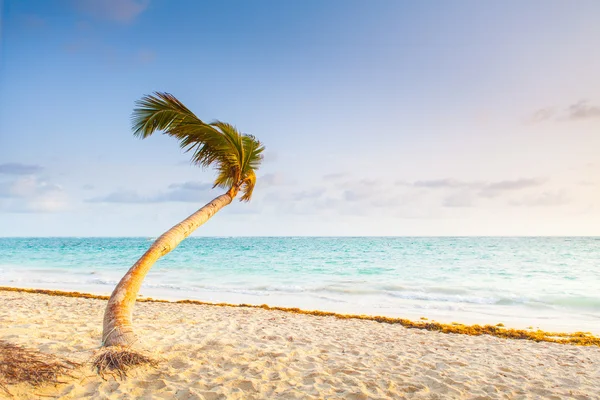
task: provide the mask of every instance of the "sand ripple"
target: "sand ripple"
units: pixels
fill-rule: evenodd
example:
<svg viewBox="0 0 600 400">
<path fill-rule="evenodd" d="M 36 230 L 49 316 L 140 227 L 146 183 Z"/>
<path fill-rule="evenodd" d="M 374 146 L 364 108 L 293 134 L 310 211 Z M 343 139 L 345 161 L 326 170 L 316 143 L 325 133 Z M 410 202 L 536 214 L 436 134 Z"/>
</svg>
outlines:
<svg viewBox="0 0 600 400">
<path fill-rule="evenodd" d="M 600 348 L 501 339 L 487 336 L 475 337 L 416 330 L 371 321 L 349 320 L 293 314 L 276 311 L 183 304 L 139 303 L 136 307 L 135 320 L 138 333 L 161 361 L 157 368 L 143 368 L 133 371 L 126 381 L 103 380 L 86 367 L 77 371 L 78 377 L 60 385 L 34 389 L 23 387 L 11 388 L 18 398 L 36 398 L 36 394 L 58 398 L 139 399 L 439 399 L 457 398 L 474 399 L 565 399 L 598 399 L 600 391 Z M 13 292 L 0 292 L 0 338 L 78 361 L 88 360 L 99 343 L 105 301 Z"/>
</svg>

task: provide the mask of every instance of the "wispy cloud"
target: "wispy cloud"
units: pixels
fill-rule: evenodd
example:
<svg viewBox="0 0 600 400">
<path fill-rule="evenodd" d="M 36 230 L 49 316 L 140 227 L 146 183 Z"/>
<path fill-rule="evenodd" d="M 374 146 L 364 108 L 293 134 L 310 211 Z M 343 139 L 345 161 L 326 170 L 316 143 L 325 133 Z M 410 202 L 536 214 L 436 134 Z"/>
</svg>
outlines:
<svg viewBox="0 0 600 400">
<path fill-rule="evenodd" d="M 408 191 L 397 188 L 387 188 L 384 181 L 372 179 L 350 179 L 350 175 L 345 173 L 334 177 L 330 184 L 324 186 L 318 185 L 298 191 L 290 190 L 280 190 L 262 199 L 260 203 L 269 204 L 264 209 L 270 212 L 303 215 L 342 215 L 363 216 L 386 213 L 392 215 L 402 209 L 404 214 L 411 215 L 412 211 L 407 209 L 420 207 L 418 201 L 421 196 L 420 191 Z"/>
<path fill-rule="evenodd" d="M 384 197 L 379 189 L 381 182 L 374 179 L 359 179 L 361 180 L 340 182 L 336 185 L 338 189 L 342 190 L 343 198 L 347 201 L 354 202 L 367 199 L 380 198 Z"/>
<path fill-rule="evenodd" d="M 283 175 L 284 174 L 279 173 L 271 173 L 263 175 L 257 178 L 257 184 L 266 187 L 285 185 L 286 181 Z"/>
<path fill-rule="evenodd" d="M 527 178 L 512 180 L 490 181 L 463 181 L 451 178 L 427 180 L 416 181 L 412 183 L 403 181 L 397 182 L 397 185 L 407 187 L 431 191 L 439 192 L 445 195 L 442 199 L 442 207 L 475 207 L 477 199 L 489 199 L 504 196 L 510 193 L 517 193 L 521 191 L 533 189 L 541 186 L 545 184 L 545 180 L 537 178 Z"/>
<path fill-rule="evenodd" d="M 534 178 L 529 179 L 507 180 L 495 182 L 488 183 L 483 186 L 480 191 L 478 195 L 485 197 L 495 197 L 501 195 L 502 193 L 516 191 L 538 187 L 544 184 L 545 180 Z"/>
<path fill-rule="evenodd" d="M 131 22 L 147 9 L 150 0 L 74 0 L 74 3 L 78 10 L 95 18 L 108 20 L 120 23 L 127 23 Z"/>
<path fill-rule="evenodd" d="M 543 185 L 546 181 L 536 178 L 485 182 L 481 181 L 462 181 L 450 178 L 444 178 L 446 179 L 426 180 L 416 181 L 412 183 L 403 181 L 398 183 L 398 185 L 405 186 L 409 186 L 417 188 L 432 189 L 452 189 L 471 190 L 476 191 L 479 196 L 486 197 L 495 197 L 505 192 L 521 190 L 535 187 Z"/>
<path fill-rule="evenodd" d="M 327 186 L 317 186 L 300 191 L 281 191 L 262 200 L 270 204 L 270 210 L 274 208 L 281 212 L 300 214 L 378 215 L 400 215 L 404 218 L 429 218 L 434 215 L 442 216 L 452 208 L 464 208 L 483 207 L 492 200 L 509 202 L 517 196 L 524 196 L 522 200 L 512 201 L 511 205 L 538 205 L 556 203 L 565 199 L 556 196 L 540 195 L 539 191 L 546 183 L 546 179 L 536 178 L 528 178 L 487 181 L 461 180 L 453 178 L 408 181 L 398 181 L 394 186 L 387 185 L 385 181 L 374 179 L 351 179 L 350 175 L 344 174 L 339 177 L 335 176 Z"/>
<path fill-rule="evenodd" d="M 531 197 L 524 198 L 520 200 L 512 200 L 509 204 L 513 206 L 536 207 L 545 207 L 560 206 L 568 204 L 571 200 L 564 191 L 556 191 L 554 192 L 545 192 L 539 195 Z"/>
<path fill-rule="evenodd" d="M 547 107 L 536 110 L 530 116 L 525 119 L 525 123 L 530 124 L 535 124 L 547 121 L 555 118 L 557 114 L 557 109 L 554 107 Z"/>
<path fill-rule="evenodd" d="M 472 207 L 474 204 L 473 199 L 473 195 L 468 191 L 461 191 L 444 198 L 442 205 L 445 207 Z"/>
<path fill-rule="evenodd" d="M 359 201 L 370 197 L 371 193 L 363 191 L 353 190 L 347 190 L 343 192 L 343 194 L 344 200 L 352 202 Z"/>
<path fill-rule="evenodd" d="M 291 198 L 296 201 L 299 201 L 309 199 L 314 199 L 322 197 L 325 193 L 326 190 L 323 188 L 312 188 L 314 189 L 310 189 L 296 192 L 292 193 Z"/>
<path fill-rule="evenodd" d="M 94 197 L 86 200 L 86 202 L 93 203 L 126 203 L 124 204 L 145 203 L 178 202 L 190 202 L 195 203 L 205 201 L 209 199 L 209 192 L 213 184 L 193 181 L 170 184 L 166 191 L 148 195 L 142 195 L 134 190 L 118 190 L 103 196 Z"/>
<path fill-rule="evenodd" d="M 196 181 L 187 181 L 182 183 L 175 183 L 168 185 L 169 189 L 180 189 L 194 191 L 206 191 L 212 189 L 213 184 L 209 183 Z"/>
<path fill-rule="evenodd" d="M 525 119 L 525 124 L 533 124 L 542 123 L 548 121 L 576 121 L 595 118 L 600 118 L 600 106 L 594 105 L 585 99 L 572 104 L 563 109 L 559 109 L 556 107 L 546 107 L 537 110 Z"/>
<path fill-rule="evenodd" d="M 348 177 L 348 174 L 346 173 L 341 172 L 339 173 L 331 173 L 323 175 L 323 180 L 330 181 L 335 181 Z"/>
<path fill-rule="evenodd" d="M 86 200 L 86 202 L 93 203 L 149 203 L 153 202 L 150 197 L 140 196 L 136 191 L 130 190 L 119 190 L 108 194 L 104 196 L 99 196 L 91 198 Z"/>
<path fill-rule="evenodd" d="M 41 172 L 44 168 L 38 165 L 33 165 L 17 163 L 6 163 L 4 164 L 0 164 L 0 174 L 15 175 L 29 175 Z"/>
<path fill-rule="evenodd" d="M 572 105 L 568 109 L 568 114 L 567 118 L 570 120 L 577 120 L 593 118 L 600 118 L 600 106 L 591 105 L 588 101 L 581 101 Z"/>
<path fill-rule="evenodd" d="M 419 188 L 441 189 L 452 188 L 466 188 L 474 186 L 477 187 L 481 187 L 482 184 L 478 182 L 465 182 L 453 179 L 447 178 L 446 179 L 426 180 L 415 181 L 414 183 L 400 182 L 399 184 L 403 185 L 407 185 Z"/>
</svg>

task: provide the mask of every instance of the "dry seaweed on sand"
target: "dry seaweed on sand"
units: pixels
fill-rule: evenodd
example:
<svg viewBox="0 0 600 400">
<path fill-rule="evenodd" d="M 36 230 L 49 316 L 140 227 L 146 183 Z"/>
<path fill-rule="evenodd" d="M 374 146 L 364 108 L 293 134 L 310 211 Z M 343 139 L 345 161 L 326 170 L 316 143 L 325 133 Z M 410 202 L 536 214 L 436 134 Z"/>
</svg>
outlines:
<svg viewBox="0 0 600 400">
<path fill-rule="evenodd" d="M 410 329 L 420 329 L 444 333 L 463 334 L 475 336 L 486 335 L 509 339 L 518 339 L 574 345 L 587 346 L 600 346 L 600 337 L 587 332 L 562 333 L 558 332 L 533 331 L 530 326 L 527 330 L 519 329 L 509 329 L 499 326 L 483 325 L 444 324 L 427 320 L 413 321 L 401 318 L 396 318 L 381 316 L 342 314 L 332 312 L 313 310 L 302 310 L 298 308 L 274 307 L 266 305 L 215 303 L 204 302 L 195 300 L 179 300 L 173 304 L 190 304 L 229 307 L 257 308 L 280 311 L 297 314 L 301 314 L 342 319 L 352 319 L 376 321 L 380 323 L 399 324 Z M 8 291 L 43 294 L 53 296 L 74 297 L 107 300 L 109 296 L 100 296 L 76 292 L 67 292 L 38 289 L 26 289 L 6 287 L 0 287 L 0 291 Z M 149 298 L 137 299 L 138 302 L 150 302 L 173 303 L 166 300 L 160 300 Z"/>
<path fill-rule="evenodd" d="M 9 394 L 7 385 L 13 385 L 23 383 L 27 383 L 33 386 L 36 386 L 47 383 L 64 383 L 59 381 L 59 377 L 64 376 L 73 376 L 68 373 L 80 364 L 57 357 L 53 355 L 26 348 L 0 340 L 0 388 Z"/>
<path fill-rule="evenodd" d="M 106 373 L 107 374 L 124 379 L 127 375 L 127 371 L 133 367 L 139 366 L 148 365 L 153 367 L 157 365 L 157 361 L 145 355 L 125 347 L 114 346 L 112 347 L 102 349 L 93 357 L 91 361 L 93 368 L 104 378 Z"/>
</svg>

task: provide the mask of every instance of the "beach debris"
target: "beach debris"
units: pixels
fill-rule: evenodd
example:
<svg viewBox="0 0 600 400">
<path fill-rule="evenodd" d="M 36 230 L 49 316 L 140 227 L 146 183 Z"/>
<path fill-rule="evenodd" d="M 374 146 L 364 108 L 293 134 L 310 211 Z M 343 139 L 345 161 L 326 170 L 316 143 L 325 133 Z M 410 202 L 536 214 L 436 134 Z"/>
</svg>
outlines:
<svg viewBox="0 0 600 400">
<path fill-rule="evenodd" d="M 80 364 L 49 354 L 44 353 L 0 340 L 0 389 L 10 395 L 8 386 L 22 383 L 26 383 L 34 386 L 38 386 L 47 383 L 51 383 L 55 384 L 64 382 L 59 381 L 59 377 L 66 376 L 73 377 L 69 372 L 80 366 Z"/>
<path fill-rule="evenodd" d="M 91 360 L 92 365 L 104 380 L 106 374 L 110 375 L 114 377 L 118 377 L 122 380 L 126 378 L 129 370 L 134 367 L 147 365 L 154 367 L 159 363 L 150 357 L 126 347 L 118 346 L 112 346 L 110 347 L 101 349 Z"/>
<path fill-rule="evenodd" d="M 600 337 L 588 332 L 573 332 L 569 333 L 559 332 L 549 332 L 538 329 L 534 330 L 533 325 L 524 329 L 516 329 L 487 325 L 465 325 L 454 321 L 456 325 L 440 323 L 433 320 L 412 321 L 407 319 L 382 316 L 343 314 L 328 311 L 310 310 L 302 310 L 298 308 L 293 308 L 269 306 L 265 304 L 261 305 L 218 303 L 214 303 L 195 300 L 183 300 L 173 301 L 145 298 L 137 301 L 142 302 L 153 302 L 177 304 L 189 304 L 207 306 L 262 309 L 272 311 L 280 311 L 288 313 L 345 319 L 369 320 L 381 323 L 398 324 L 407 328 L 454 334 L 464 334 L 473 336 L 488 335 L 508 339 L 517 339 L 564 344 L 586 346 L 600 346 Z M 103 300 L 107 300 L 109 296 L 102 296 L 76 292 L 67 292 L 38 289 L 25 289 L 0 286 L 0 291 L 7 291 L 42 294 L 52 296 L 75 297 Z"/>
</svg>

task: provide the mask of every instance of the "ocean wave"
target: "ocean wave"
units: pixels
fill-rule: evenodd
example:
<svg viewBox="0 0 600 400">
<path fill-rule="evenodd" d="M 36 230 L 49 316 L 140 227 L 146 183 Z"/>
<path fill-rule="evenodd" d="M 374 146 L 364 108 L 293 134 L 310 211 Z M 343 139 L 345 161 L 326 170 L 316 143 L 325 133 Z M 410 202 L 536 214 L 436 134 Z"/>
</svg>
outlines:
<svg viewBox="0 0 600 400">
<path fill-rule="evenodd" d="M 323 285 L 322 282 L 303 282 L 296 284 L 278 284 L 271 282 L 260 283 L 256 282 L 249 283 L 239 280 L 215 283 L 187 282 L 179 281 L 179 277 L 167 274 L 159 278 L 147 279 L 143 286 L 147 289 L 160 289 L 167 292 L 188 293 L 194 296 L 201 292 L 224 293 L 264 297 L 293 295 L 297 297 L 320 299 L 331 302 L 371 304 L 387 300 L 392 305 L 410 304 L 414 306 L 435 306 L 434 303 L 452 305 L 470 304 L 479 306 L 524 307 L 534 310 L 547 310 L 551 309 L 562 310 L 588 311 L 594 314 L 600 310 L 600 297 L 571 294 L 542 296 L 531 292 L 528 296 L 516 290 L 512 292 L 479 288 L 472 288 L 445 286 L 426 286 L 416 289 L 406 284 L 371 282 L 360 280 L 347 280 Z M 114 287 L 120 279 L 120 274 L 96 269 L 88 270 L 83 274 L 79 271 L 56 270 L 48 271 L 41 269 L 16 271 L 12 268 L 0 276 L 0 282 L 9 285 L 17 283 L 22 286 L 52 285 L 58 288 L 63 284 L 72 287 L 102 286 L 104 291 L 108 285 Z M 179 294 L 181 298 L 187 294 Z"/>
<path fill-rule="evenodd" d="M 581 309 L 600 310 L 600 298 L 596 297 L 580 296 L 564 296 L 558 297 L 548 297 L 542 298 L 542 302 L 553 305 L 566 308 Z"/>
<path fill-rule="evenodd" d="M 434 301 L 439 302 L 465 303 L 480 304 L 490 304 L 488 305 L 496 304 L 503 299 L 491 296 L 461 295 L 454 295 L 431 292 L 398 292 L 394 293 L 390 292 L 386 294 L 392 297 L 409 300 Z"/>
<path fill-rule="evenodd" d="M 85 281 L 86 284 L 91 284 L 108 285 L 117 286 L 115 285 L 119 282 L 116 280 L 109 280 L 98 278 L 94 279 L 90 279 Z"/>
<path fill-rule="evenodd" d="M 333 285 L 331 286 L 325 286 L 312 289 L 307 291 L 322 293 L 342 294 L 349 295 L 374 295 L 379 294 L 382 292 L 375 289 L 367 287 L 363 287 L 355 286 L 356 287 L 348 286 L 337 286 Z"/>
</svg>

